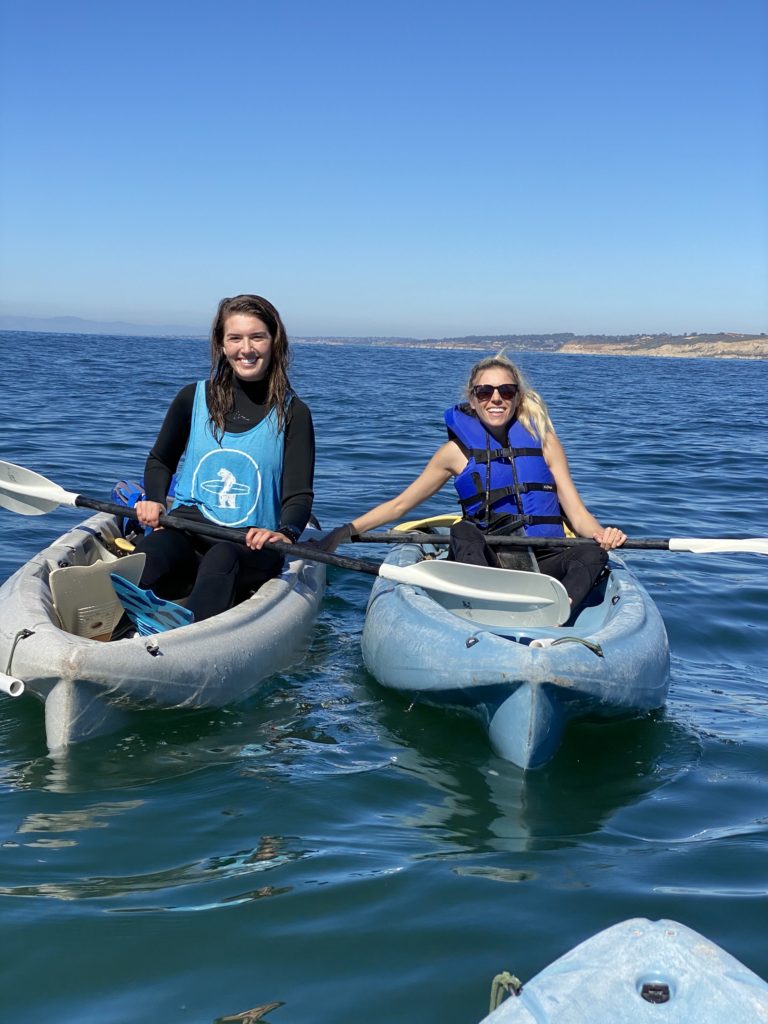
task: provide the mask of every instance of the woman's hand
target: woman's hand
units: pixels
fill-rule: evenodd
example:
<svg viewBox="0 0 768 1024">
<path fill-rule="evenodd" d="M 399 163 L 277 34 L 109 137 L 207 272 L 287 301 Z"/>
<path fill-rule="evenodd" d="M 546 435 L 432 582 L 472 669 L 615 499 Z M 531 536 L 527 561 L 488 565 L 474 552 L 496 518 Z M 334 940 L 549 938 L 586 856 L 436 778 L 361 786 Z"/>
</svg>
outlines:
<svg viewBox="0 0 768 1024">
<path fill-rule="evenodd" d="M 317 540 L 310 540 L 309 544 L 317 547 L 325 553 L 333 553 L 342 544 L 350 543 L 353 531 L 350 523 L 346 523 L 330 531 Z"/>
<path fill-rule="evenodd" d="M 292 539 L 284 534 L 277 531 L 256 527 L 252 527 L 247 530 L 245 543 L 251 550 L 261 550 L 265 543 L 269 543 L 280 542 L 290 544 L 294 543 Z"/>
<path fill-rule="evenodd" d="M 141 526 L 156 529 L 160 526 L 161 517 L 165 514 L 166 510 L 165 505 L 157 502 L 144 500 L 136 502 L 135 507 L 138 520 Z"/>
<path fill-rule="evenodd" d="M 605 527 L 593 534 L 593 539 L 598 542 L 603 549 L 607 551 L 619 547 L 624 544 L 627 539 L 626 535 L 623 531 L 616 527 Z"/>
</svg>

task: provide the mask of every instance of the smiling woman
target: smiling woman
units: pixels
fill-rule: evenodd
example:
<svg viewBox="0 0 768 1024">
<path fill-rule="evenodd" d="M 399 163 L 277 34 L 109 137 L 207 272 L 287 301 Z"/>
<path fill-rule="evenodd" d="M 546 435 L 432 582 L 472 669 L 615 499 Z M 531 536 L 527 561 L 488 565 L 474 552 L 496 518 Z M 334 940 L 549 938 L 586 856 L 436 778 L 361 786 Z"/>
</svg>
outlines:
<svg viewBox="0 0 768 1024">
<path fill-rule="evenodd" d="M 607 551 L 624 543 L 626 535 L 615 527 L 603 527 L 585 506 L 571 476 L 565 452 L 555 432 L 543 399 L 526 383 L 517 367 L 504 356 L 494 356 L 480 361 L 471 369 L 466 388 L 466 401 L 446 410 L 445 419 L 449 440 L 438 449 L 420 475 L 403 492 L 326 535 L 320 546 L 331 551 L 351 537 L 401 517 L 439 491 L 453 476 L 463 519 L 452 527 L 449 559 L 494 567 L 537 569 L 563 582 L 574 609 L 584 600 L 607 564 Z M 519 565 L 519 552 L 495 553 L 484 541 L 484 534 L 520 534 L 528 536 L 565 537 L 564 519 L 577 535 L 594 539 L 596 545 L 554 546 L 535 555 L 528 549 L 524 566 Z"/>
<path fill-rule="evenodd" d="M 256 316 L 245 314 L 232 314 L 226 318 L 223 340 L 223 352 L 233 371 L 241 380 L 252 381 L 264 379 L 270 366 L 272 349 L 272 335 L 263 320 Z"/>
<path fill-rule="evenodd" d="M 209 379 L 184 386 L 173 401 L 145 466 L 146 498 L 135 505 L 140 524 L 151 530 L 136 547 L 146 555 L 146 565 L 139 585 L 165 599 L 189 595 L 185 604 L 198 621 L 223 611 L 249 594 L 281 571 L 282 557 L 262 547 L 268 541 L 295 542 L 309 520 L 313 496 L 314 436 L 310 411 L 291 389 L 287 373 L 289 354 L 288 339 L 278 311 L 265 299 L 256 295 L 241 295 L 220 301 L 211 331 L 211 371 Z M 173 476 L 180 465 L 172 506 L 174 516 L 230 527 L 247 527 L 246 543 L 213 542 L 184 530 L 161 528 Z"/>
</svg>

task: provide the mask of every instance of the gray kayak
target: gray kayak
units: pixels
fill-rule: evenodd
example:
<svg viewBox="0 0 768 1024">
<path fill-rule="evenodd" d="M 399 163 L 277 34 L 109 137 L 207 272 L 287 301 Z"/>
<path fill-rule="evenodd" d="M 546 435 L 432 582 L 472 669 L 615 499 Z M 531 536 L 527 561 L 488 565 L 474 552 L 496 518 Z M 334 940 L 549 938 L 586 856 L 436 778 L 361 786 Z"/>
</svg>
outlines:
<svg viewBox="0 0 768 1024">
<path fill-rule="evenodd" d="M 597 585 L 581 609 L 564 621 L 555 605 L 520 604 L 519 610 L 492 594 L 480 601 L 381 578 L 374 583 L 367 608 L 361 648 L 366 666 L 380 684 L 414 701 L 465 710 L 482 720 L 495 753 L 524 769 L 537 768 L 551 759 L 559 748 L 568 722 L 574 719 L 600 720 L 649 712 L 665 704 L 669 683 L 669 647 L 663 620 L 650 596 L 620 558 L 612 554 L 607 577 Z M 405 544 L 392 549 L 386 564 L 409 567 L 438 552 L 429 545 Z M 524 590 L 526 577 L 541 580 L 541 574 L 506 571 L 512 585 Z M 569 616 L 568 598 L 560 584 L 545 576 L 552 586 L 560 589 Z"/>
<path fill-rule="evenodd" d="M 100 512 L 57 539 L 11 576 L 0 589 L 0 675 L 5 693 L 14 696 L 24 691 L 45 703 L 46 740 L 52 753 L 73 743 L 123 727 L 130 711 L 149 708 L 164 709 L 217 708 L 247 698 L 262 689 L 269 678 L 297 661 L 305 653 L 324 592 L 325 566 L 300 559 L 287 559 L 281 575 L 267 582 L 247 600 L 215 617 L 149 636 L 111 633 L 111 626 L 123 612 L 109 583 L 110 571 L 132 575 L 127 567 L 138 555 L 121 556 L 116 543 L 122 536 L 117 518 Z M 109 599 L 104 597 L 105 580 Z"/>
<path fill-rule="evenodd" d="M 653 921 L 637 918 L 619 923 L 584 941 L 520 987 L 516 980 L 503 986 L 513 992 L 480 1023 L 489 1024 L 603 1024 L 746 1024 L 768 1021 L 768 984 L 735 958 L 692 929 L 670 920 Z M 511 978 L 500 976 L 502 985 Z"/>
</svg>

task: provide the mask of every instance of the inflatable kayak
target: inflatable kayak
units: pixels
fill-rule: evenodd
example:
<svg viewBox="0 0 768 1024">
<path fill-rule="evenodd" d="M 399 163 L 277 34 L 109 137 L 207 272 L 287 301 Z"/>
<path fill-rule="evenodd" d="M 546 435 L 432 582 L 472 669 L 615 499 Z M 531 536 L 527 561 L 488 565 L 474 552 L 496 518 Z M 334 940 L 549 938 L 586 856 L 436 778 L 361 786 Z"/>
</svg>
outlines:
<svg viewBox="0 0 768 1024">
<path fill-rule="evenodd" d="M 464 600 L 455 596 L 379 578 L 374 584 L 369 598 L 362 640 L 363 662 L 378 682 L 414 701 L 466 710 L 483 722 L 495 753 L 526 770 L 549 761 L 560 746 L 567 723 L 574 718 L 605 719 L 648 712 L 665 704 L 669 682 L 669 646 L 663 621 L 653 601 L 621 559 L 612 552 L 608 573 L 573 617 L 566 593 L 558 582 L 537 573 L 517 573 L 510 570 L 484 570 L 495 574 L 507 572 L 510 588 L 521 590 L 519 607 L 490 593 L 485 601 Z M 437 547 L 412 543 L 393 548 L 386 562 L 406 567 L 438 555 Z M 527 577 L 531 583 L 546 584 L 553 596 L 524 602 Z"/>
<path fill-rule="evenodd" d="M 119 544 L 123 539 L 119 517 L 99 512 L 56 540 L 10 577 L 0 589 L 0 684 L 13 697 L 25 690 L 45 703 L 46 739 L 52 753 L 75 742 L 122 727 L 128 711 L 145 708 L 170 709 L 220 707 L 251 696 L 263 686 L 266 679 L 296 661 L 305 650 L 324 593 L 325 565 L 288 558 L 280 576 L 267 582 L 247 600 L 216 617 L 145 636 L 130 627 L 111 582 L 113 573 L 135 585 L 141 574 L 144 555 L 121 555 Z"/>
<path fill-rule="evenodd" d="M 512 993 L 480 1023 L 485 1024 L 586 1024 L 601 1022 L 644 1024 L 650 1022 L 669 1024 L 753 1024 L 768 1020 L 768 984 L 723 949 L 686 926 L 669 920 L 652 921 L 638 918 L 615 925 L 586 940 L 522 985 L 510 976 L 500 976 L 494 988 L 500 985 Z"/>
</svg>

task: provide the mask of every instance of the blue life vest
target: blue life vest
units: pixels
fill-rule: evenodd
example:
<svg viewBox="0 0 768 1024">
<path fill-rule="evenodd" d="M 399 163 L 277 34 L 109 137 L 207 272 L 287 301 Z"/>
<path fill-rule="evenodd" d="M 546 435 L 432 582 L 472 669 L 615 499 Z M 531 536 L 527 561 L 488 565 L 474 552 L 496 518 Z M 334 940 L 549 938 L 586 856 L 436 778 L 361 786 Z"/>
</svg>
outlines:
<svg viewBox="0 0 768 1024">
<path fill-rule="evenodd" d="M 256 426 L 242 433 L 225 432 L 219 440 L 214 437 L 205 395 L 205 381 L 199 381 L 196 387 L 190 432 L 177 480 L 173 506 L 196 506 L 211 522 L 228 527 L 257 526 L 273 530 L 278 527 L 280 517 L 284 444 L 284 432 L 278 429 L 277 415 L 274 409 Z"/>
<path fill-rule="evenodd" d="M 454 480 L 464 518 L 485 530 L 491 530 L 498 524 L 506 533 L 521 529 L 526 536 L 564 537 L 562 518 L 554 478 L 543 456 L 540 439 L 529 431 L 516 419 L 508 426 L 508 446 L 500 445 L 466 404 L 446 410 L 445 421 L 450 438 L 459 441 L 468 457 L 467 466 Z"/>
</svg>

